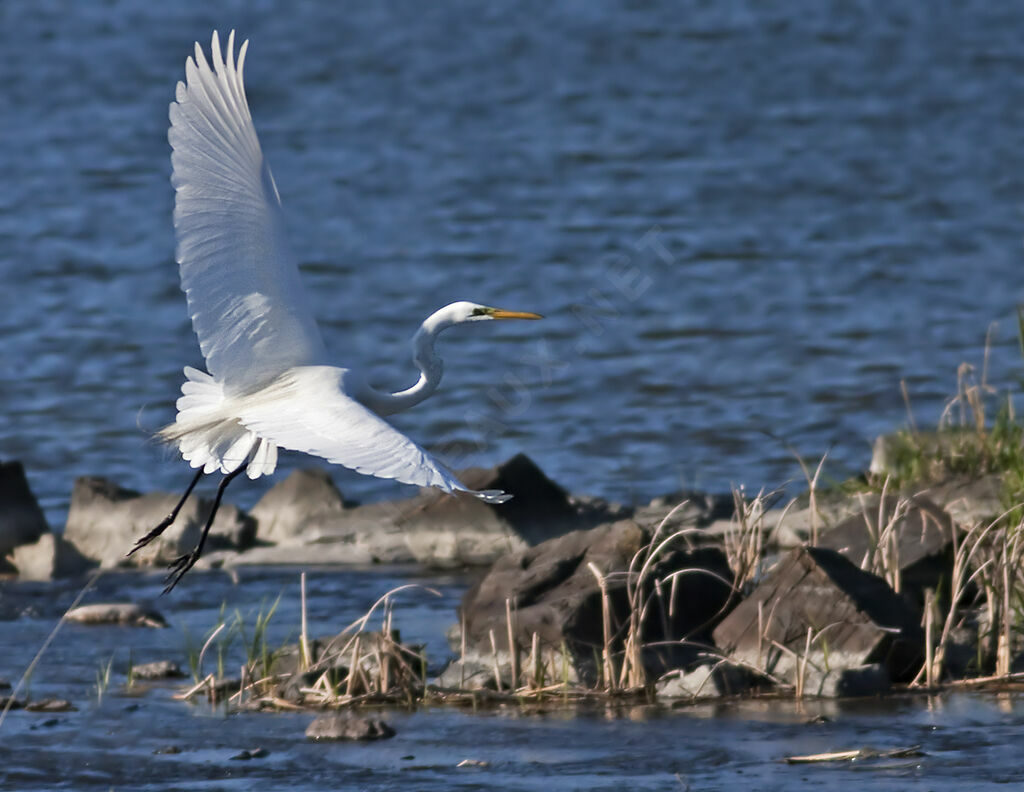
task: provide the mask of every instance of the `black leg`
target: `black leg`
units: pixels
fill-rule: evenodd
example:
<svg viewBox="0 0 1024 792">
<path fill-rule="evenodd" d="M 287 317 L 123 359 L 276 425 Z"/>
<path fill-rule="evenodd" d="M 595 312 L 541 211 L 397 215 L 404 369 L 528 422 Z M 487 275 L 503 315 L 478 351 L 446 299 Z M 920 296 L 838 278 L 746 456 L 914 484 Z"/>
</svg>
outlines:
<svg viewBox="0 0 1024 792">
<path fill-rule="evenodd" d="M 202 468 L 200 468 L 190 483 L 179 501 L 165 519 L 163 520 L 148 533 L 137 541 L 133 548 L 126 555 L 130 556 L 159 536 L 174 522 L 187 499 L 199 481 L 203 474 Z"/>
<path fill-rule="evenodd" d="M 192 568 L 201 555 L 205 542 L 210 531 L 221 502 L 224 492 L 230 482 L 247 468 L 243 463 L 241 466 L 224 476 L 217 490 L 213 505 L 196 547 L 192 551 L 181 556 L 169 565 L 170 572 L 165 579 L 166 586 L 163 593 L 167 594 L 174 588 L 188 570 Z"/>
</svg>

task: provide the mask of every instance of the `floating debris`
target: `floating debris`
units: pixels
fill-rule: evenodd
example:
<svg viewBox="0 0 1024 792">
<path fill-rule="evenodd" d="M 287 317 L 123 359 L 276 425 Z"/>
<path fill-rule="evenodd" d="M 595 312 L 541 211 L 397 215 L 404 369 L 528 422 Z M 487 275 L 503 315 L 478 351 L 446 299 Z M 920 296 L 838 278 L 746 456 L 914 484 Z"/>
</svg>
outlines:
<svg viewBox="0 0 1024 792">
<path fill-rule="evenodd" d="M 886 751 L 880 751 L 870 748 L 866 748 L 826 753 L 786 757 L 784 761 L 790 764 L 836 762 L 869 759 L 882 759 L 919 757 L 927 755 L 920 750 L 920 746 L 916 745 L 906 748 L 894 749 Z"/>
</svg>

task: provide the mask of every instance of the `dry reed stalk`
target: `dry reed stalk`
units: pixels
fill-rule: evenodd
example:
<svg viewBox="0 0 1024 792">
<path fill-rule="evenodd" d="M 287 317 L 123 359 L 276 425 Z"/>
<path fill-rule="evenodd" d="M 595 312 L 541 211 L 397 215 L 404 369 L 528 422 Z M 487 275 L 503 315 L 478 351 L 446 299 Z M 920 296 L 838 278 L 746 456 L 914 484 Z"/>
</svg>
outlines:
<svg viewBox="0 0 1024 792">
<path fill-rule="evenodd" d="M 813 632 L 813 628 L 809 626 L 807 630 L 803 656 L 797 660 L 796 696 L 798 699 L 803 698 L 806 679 L 806 672 L 809 659 Z"/>
<path fill-rule="evenodd" d="M 208 686 L 212 688 L 215 686 L 215 676 L 211 673 L 185 691 L 172 695 L 173 698 L 181 700 L 189 700 L 204 688 Z"/>
<path fill-rule="evenodd" d="M 934 644 L 934 613 L 936 604 L 934 590 L 928 589 L 925 595 L 925 658 L 926 686 L 930 688 L 934 687 L 936 674 Z"/>
<path fill-rule="evenodd" d="M 502 690 L 502 683 L 500 671 L 500 666 L 498 658 L 498 649 L 495 634 L 493 629 L 489 629 L 489 636 L 492 649 L 493 669 L 497 692 Z"/>
<path fill-rule="evenodd" d="M 747 584 L 755 580 L 763 558 L 765 494 L 762 489 L 750 502 L 746 499 L 743 488 L 733 486 L 732 491 L 734 503 L 734 515 L 723 538 L 723 547 L 729 567 L 734 576 L 733 589 L 737 592 L 742 592 Z"/>
<path fill-rule="evenodd" d="M 511 690 L 519 688 L 519 675 L 518 660 L 519 658 L 518 645 L 515 638 L 515 628 L 513 622 L 513 608 L 511 598 L 506 598 L 505 603 L 508 649 L 510 660 Z"/>
<path fill-rule="evenodd" d="M 460 687 L 465 688 L 465 665 L 467 649 L 466 624 L 465 614 L 463 613 L 460 618 L 461 629 L 460 638 Z"/>
<path fill-rule="evenodd" d="M 790 448 L 791 452 L 795 456 L 808 483 L 809 506 L 811 519 L 811 546 L 817 546 L 819 537 L 818 526 L 820 518 L 820 512 L 817 505 L 817 488 L 819 479 L 830 451 L 826 451 L 819 461 L 812 477 L 804 460 L 794 449 Z"/>
<path fill-rule="evenodd" d="M 1011 663 L 1011 625 L 1010 586 L 1006 542 L 1002 548 L 999 576 L 1002 584 L 1000 602 L 1002 613 L 997 649 L 996 662 L 996 674 L 1003 676 L 1009 674 Z"/>
<path fill-rule="evenodd" d="M 758 627 L 757 636 L 758 640 L 757 653 L 757 662 L 759 666 L 763 663 L 763 643 L 764 635 L 763 608 L 764 604 L 763 600 L 758 600 L 757 605 L 757 613 Z"/>
<path fill-rule="evenodd" d="M 308 635 L 307 608 L 306 581 L 306 571 L 300 573 L 300 601 L 301 621 L 300 644 L 300 667 L 303 672 L 307 671 L 312 663 L 312 659 L 310 655 Z"/>
<path fill-rule="evenodd" d="M 531 657 L 532 661 L 532 674 L 531 685 L 536 692 L 543 686 L 543 665 L 542 661 L 539 637 L 538 633 L 534 631 L 532 635 Z"/>
<path fill-rule="evenodd" d="M 883 483 L 874 522 L 869 512 L 867 501 L 861 493 L 857 495 L 868 539 L 868 546 L 859 565 L 861 569 L 868 571 L 885 579 L 896 593 L 900 593 L 902 586 L 902 573 L 900 568 L 899 537 L 898 527 L 903 519 L 908 513 L 912 503 L 909 498 L 899 497 L 891 514 L 887 512 L 888 492 L 892 477 L 887 476 Z"/>
<path fill-rule="evenodd" d="M 606 577 L 593 562 L 588 562 L 588 567 L 597 580 L 601 594 L 603 640 L 602 661 L 602 674 L 604 685 L 608 690 L 614 690 L 615 682 L 615 676 L 612 655 L 612 631 L 610 602 L 607 588 Z"/>
<path fill-rule="evenodd" d="M 946 651 L 952 630 L 956 625 L 959 612 L 959 604 L 967 589 L 975 580 L 983 575 L 991 563 L 991 558 L 984 561 L 968 575 L 975 558 L 981 550 L 986 539 L 1008 512 L 1005 513 L 986 525 L 975 524 L 966 530 L 963 536 L 954 528 L 952 533 L 953 555 L 953 567 L 950 582 L 949 605 L 934 655 L 932 672 L 934 680 L 938 681 L 942 675 Z M 911 684 L 918 685 L 926 671 L 923 667 Z"/>
<path fill-rule="evenodd" d="M 351 697 L 354 695 L 357 670 L 361 661 L 360 652 L 360 639 L 357 633 L 357 635 L 352 643 L 351 658 L 349 666 L 349 672 L 346 687 L 346 696 Z"/>
</svg>

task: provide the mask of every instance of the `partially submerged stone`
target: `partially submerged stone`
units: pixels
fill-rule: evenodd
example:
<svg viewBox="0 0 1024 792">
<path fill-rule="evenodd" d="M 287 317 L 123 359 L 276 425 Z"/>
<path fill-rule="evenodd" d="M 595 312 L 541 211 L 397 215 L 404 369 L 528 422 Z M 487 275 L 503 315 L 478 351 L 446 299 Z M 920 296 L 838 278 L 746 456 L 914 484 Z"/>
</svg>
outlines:
<svg viewBox="0 0 1024 792">
<path fill-rule="evenodd" d="M 261 563 L 419 563 L 439 567 L 489 564 L 505 552 L 513 552 L 577 528 L 592 525 L 605 513 L 594 503 L 576 504 L 528 458 L 521 454 L 490 469 L 471 468 L 459 472 L 460 479 L 473 489 L 503 489 L 515 497 L 503 504 L 488 504 L 468 494 L 448 495 L 431 488 L 410 499 L 349 507 L 326 476 L 305 471 L 290 477 L 267 493 L 253 511 L 259 520 L 260 538 L 280 542 L 281 554 L 261 547 L 222 560 L 225 565 Z M 314 547 L 313 554 L 294 549 L 298 547 Z"/>
<path fill-rule="evenodd" d="M 593 569 L 603 577 L 607 594 L 613 649 L 621 646 L 630 615 L 627 582 L 631 561 L 647 547 L 652 535 L 632 521 L 622 521 L 584 531 L 576 531 L 522 551 L 503 556 L 464 597 L 460 609 L 467 651 L 481 658 L 509 650 L 507 609 L 512 609 L 512 631 L 516 647 L 524 654 L 531 650 L 535 634 L 541 647 L 557 654 L 567 651 L 580 678 L 593 677 L 595 657 L 599 657 L 604 646 L 601 584 Z M 652 564 L 642 588 L 645 598 L 654 596 L 655 582 L 678 572 L 674 582 L 660 587 L 660 600 L 648 609 L 640 630 L 643 644 L 664 644 L 643 658 L 657 673 L 691 660 L 725 609 L 731 593 L 730 574 L 723 552 L 713 548 L 687 550 L 670 546 Z"/>
<path fill-rule="evenodd" d="M 105 568 L 128 565 L 166 564 L 196 546 L 213 502 L 192 495 L 185 503 L 176 520 L 161 536 L 131 556 L 126 556 L 137 540 L 165 518 L 179 499 L 180 495 L 158 492 L 142 494 L 101 478 L 81 477 L 75 481 L 64 537 L 86 557 L 98 562 Z M 252 544 L 255 536 L 255 520 L 230 504 L 221 503 L 208 540 L 207 549 L 214 550 L 220 547 L 243 548 Z"/>
<path fill-rule="evenodd" d="M 44 514 L 30 488 L 23 467 L 19 461 L 0 462 L 0 568 L 5 565 L 4 558 L 18 546 L 35 542 L 49 530 Z"/>
<path fill-rule="evenodd" d="M 94 563 L 80 553 L 75 546 L 59 535 L 46 532 L 35 543 L 21 545 L 15 548 L 10 557 L 20 580 L 47 581 L 63 577 L 70 577 L 81 573 L 94 566 Z"/>
<path fill-rule="evenodd" d="M 305 733 L 308 739 L 319 741 L 323 740 L 366 741 L 390 738 L 396 734 L 395 730 L 381 718 L 356 714 L 352 712 L 345 711 L 326 714 L 315 719 L 307 728 Z"/>
<path fill-rule="evenodd" d="M 257 534 L 260 540 L 281 544 L 302 543 L 306 541 L 305 533 L 308 528 L 341 515 L 347 508 L 345 500 L 328 473 L 321 469 L 298 469 L 269 489 L 251 510 L 250 515 L 257 521 Z"/>
<path fill-rule="evenodd" d="M 89 625 L 101 625 L 112 624 L 164 628 L 167 624 L 162 615 L 155 611 L 132 603 L 98 603 L 78 607 L 71 610 L 64 616 L 67 621 Z"/>
<path fill-rule="evenodd" d="M 867 697 L 884 694 L 892 687 L 889 671 L 881 663 L 871 663 L 866 665 L 846 668 L 821 669 L 815 664 L 808 664 L 804 677 L 802 691 L 804 695 L 831 698 Z"/>
<path fill-rule="evenodd" d="M 23 704 L 26 711 L 48 713 L 77 711 L 77 708 L 68 700 L 57 698 L 46 698 L 32 701 Z"/>
<path fill-rule="evenodd" d="M 809 672 L 819 673 L 881 663 L 892 680 L 907 680 L 918 670 L 922 658 L 923 638 L 918 619 L 904 599 L 891 590 L 884 580 L 859 569 L 837 551 L 810 547 L 794 549 L 767 573 L 755 589 L 713 631 L 714 642 L 727 658 L 794 686 L 802 674 L 805 682 Z"/>
<path fill-rule="evenodd" d="M 655 690 L 658 698 L 697 700 L 740 694 L 750 690 L 754 682 L 750 672 L 726 662 L 720 662 L 714 664 L 704 663 L 689 671 L 678 669 L 671 671 L 659 678 L 655 685 Z"/>
<path fill-rule="evenodd" d="M 177 663 L 169 660 L 164 660 L 134 665 L 131 670 L 132 676 L 137 679 L 148 680 L 179 678 L 186 676 Z"/>
</svg>

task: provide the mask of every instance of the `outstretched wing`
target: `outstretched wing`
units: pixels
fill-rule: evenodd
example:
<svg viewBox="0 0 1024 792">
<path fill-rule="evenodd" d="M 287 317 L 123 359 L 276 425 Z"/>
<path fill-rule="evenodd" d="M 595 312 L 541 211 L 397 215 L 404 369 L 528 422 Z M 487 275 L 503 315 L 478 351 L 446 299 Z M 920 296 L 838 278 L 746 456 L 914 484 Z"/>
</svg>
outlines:
<svg viewBox="0 0 1024 792">
<path fill-rule="evenodd" d="M 235 66 L 233 30 L 227 42 L 226 58 L 222 55 L 217 32 L 212 33 L 212 69 L 197 42 L 194 57 L 186 60 L 186 81 L 177 84 L 176 99 L 169 108 L 173 174 L 172 183 L 176 191 L 174 216 L 181 281 L 196 334 L 210 373 L 231 393 L 242 393 L 266 382 L 290 367 L 324 362 L 325 352 L 320 333 L 310 312 L 295 262 L 286 242 L 280 199 L 271 173 L 264 159 L 245 97 L 242 74 L 248 42 L 242 43 Z"/>
<path fill-rule="evenodd" d="M 321 457 L 364 474 L 393 479 L 415 485 L 436 487 L 446 492 L 469 492 L 488 502 L 503 502 L 511 497 L 498 490 L 474 491 L 462 484 L 451 471 L 410 439 L 344 392 L 345 370 L 327 366 L 313 366 L 291 369 L 259 392 L 239 399 L 234 407 L 241 423 L 256 434 L 280 447 Z"/>
</svg>

